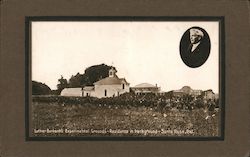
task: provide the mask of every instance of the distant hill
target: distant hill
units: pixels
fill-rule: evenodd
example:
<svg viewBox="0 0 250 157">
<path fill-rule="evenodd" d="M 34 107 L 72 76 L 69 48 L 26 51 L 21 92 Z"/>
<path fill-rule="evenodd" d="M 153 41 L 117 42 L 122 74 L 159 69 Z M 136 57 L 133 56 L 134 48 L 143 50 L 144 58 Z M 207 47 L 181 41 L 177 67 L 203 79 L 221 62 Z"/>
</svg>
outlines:
<svg viewBox="0 0 250 157">
<path fill-rule="evenodd" d="M 45 84 L 40 82 L 34 81 L 32 81 L 32 95 L 47 95 L 51 94 L 51 89 Z"/>
</svg>

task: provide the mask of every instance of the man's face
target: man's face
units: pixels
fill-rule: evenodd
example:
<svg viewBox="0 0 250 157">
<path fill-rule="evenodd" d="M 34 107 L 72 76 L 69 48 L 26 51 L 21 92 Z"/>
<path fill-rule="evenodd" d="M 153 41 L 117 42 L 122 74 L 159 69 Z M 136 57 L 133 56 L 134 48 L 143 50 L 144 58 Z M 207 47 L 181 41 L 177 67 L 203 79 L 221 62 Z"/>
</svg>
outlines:
<svg viewBox="0 0 250 157">
<path fill-rule="evenodd" d="M 201 40 L 201 36 L 200 36 L 196 34 L 190 34 L 190 41 L 192 44 L 196 44 L 197 43 Z"/>
</svg>

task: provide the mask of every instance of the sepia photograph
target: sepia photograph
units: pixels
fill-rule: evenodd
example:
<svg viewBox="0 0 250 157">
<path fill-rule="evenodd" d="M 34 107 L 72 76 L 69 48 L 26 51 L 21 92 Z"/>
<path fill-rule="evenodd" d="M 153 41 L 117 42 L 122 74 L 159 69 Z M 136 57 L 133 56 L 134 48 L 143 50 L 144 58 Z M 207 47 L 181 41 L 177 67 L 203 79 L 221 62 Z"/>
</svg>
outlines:
<svg viewBox="0 0 250 157">
<path fill-rule="evenodd" d="M 165 139 L 192 138 L 222 138 L 224 125 L 223 115 L 224 103 L 221 98 L 223 89 L 222 70 L 221 27 L 220 20 L 167 20 L 138 20 L 135 18 L 123 20 L 58 20 L 28 19 L 28 36 L 30 80 L 29 85 L 29 102 L 26 107 L 26 129 L 30 138 L 78 138 L 82 139 L 99 137 L 112 138 L 148 139 L 161 138 Z"/>
</svg>

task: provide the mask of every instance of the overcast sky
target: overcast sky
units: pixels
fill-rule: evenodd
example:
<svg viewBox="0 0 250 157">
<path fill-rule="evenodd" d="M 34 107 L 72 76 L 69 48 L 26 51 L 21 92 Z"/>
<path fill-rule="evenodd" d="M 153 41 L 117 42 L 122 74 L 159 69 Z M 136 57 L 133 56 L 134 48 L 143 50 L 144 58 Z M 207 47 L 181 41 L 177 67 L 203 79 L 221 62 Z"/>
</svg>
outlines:
<svg viewBox="0 0 250 157">
<path fill-rule="evenodd" d="M 194 89 L 213 89 L 214 92 L 218 93 L 219 81 L 219 32 L 219 26 L 218 22 L 32 22 L 32 80 L 38 81 L 47 84 L 51 89 L 55 89 L 61 75 L 67 79 L 78 72 L 82 74 L 87 67 L 103 63 L 109 65 L 116 66 L 118 77 L 125 77 L 130 84 L 130 86 L 134 86 L 140 83 L 148 83 L 160 86 L 163 91 L 167 91 L 175 89 L 179 89 L 186 85 Z M 210 37 L 211 43 L 211 49 L 209 58 L 200 68 L 190 68 L 183 63 L 180 56 L 179 47 L 180 41 L 182 36 L 186 30 L 193 26 L 197 26 L 206 30 Z"/>
</svg>

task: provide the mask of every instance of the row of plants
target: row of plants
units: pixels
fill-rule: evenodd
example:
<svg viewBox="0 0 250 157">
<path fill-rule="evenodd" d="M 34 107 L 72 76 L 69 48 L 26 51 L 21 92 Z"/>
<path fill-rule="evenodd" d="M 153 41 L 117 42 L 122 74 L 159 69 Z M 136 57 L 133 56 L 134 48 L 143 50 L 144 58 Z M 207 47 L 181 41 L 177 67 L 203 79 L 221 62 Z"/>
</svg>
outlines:
<svg viewBox="0 0 250 157">
<path fill-rule="evenodd" d="M 80 104 L 84 105 L 89 104 L 96 106 L 109 106 L 132 107 L 136 107 L 141 106 L 154 108 L 161 111 L 161 110 L 165 110 L 173 108 L 176 108 L 180 110 L 192 110 L 196 109 L 205 108 L 211 111 L 215 110 L 214 109 L 219 107 L 219 100 L 205 100 L 201 97 L 196 98 L 191 95 L 184 95 L 180 97 L 175 97 L 171 96 L 171 97 L 164 95 L 147 94 L 143 95 L 137 95 L 133 93 L 125 93 L 125 94 L 118 96 L 120 97 L 100 98 L 100 99 L 93 97 L 75 97 L 53 96 L 32 96 L 33 102 L 38 102 L 51 103 L 55 102 L 61 104 Z"/>
</svg>

